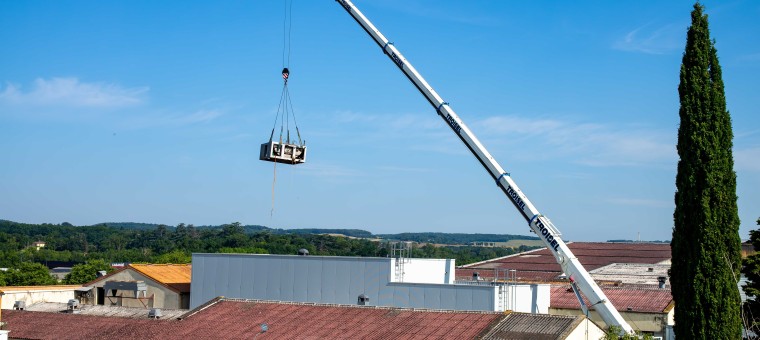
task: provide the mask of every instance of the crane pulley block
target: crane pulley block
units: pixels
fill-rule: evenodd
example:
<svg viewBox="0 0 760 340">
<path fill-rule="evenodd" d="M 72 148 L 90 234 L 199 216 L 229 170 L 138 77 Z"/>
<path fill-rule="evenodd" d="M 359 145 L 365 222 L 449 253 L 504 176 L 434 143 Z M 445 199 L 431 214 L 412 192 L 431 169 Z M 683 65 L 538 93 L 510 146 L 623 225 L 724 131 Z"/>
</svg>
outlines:
<svg viewBox="0 0 760 340">
<path fill-rule="evenodd" d="M 305 163 L 306 147 L 305 145 L 291 144 L 274 141 L 270 141 L 265 143 L 261 144 L 260 155 L 260 160 L 280 163 L 297 164 Z"/>
</svg>

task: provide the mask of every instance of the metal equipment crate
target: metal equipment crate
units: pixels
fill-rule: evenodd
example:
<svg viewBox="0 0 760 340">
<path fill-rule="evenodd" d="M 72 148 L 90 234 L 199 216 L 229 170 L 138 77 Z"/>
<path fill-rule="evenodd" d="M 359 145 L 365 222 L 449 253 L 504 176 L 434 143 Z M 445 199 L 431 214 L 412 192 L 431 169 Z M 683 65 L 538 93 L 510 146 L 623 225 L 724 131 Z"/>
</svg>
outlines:
<svg viewBox="0 0 760 340">
<path fill-rule="evenodd" d="M 261 144 L 260 155 L 260 160 L 282 163 L 293 164 L 298 164 L 305 163 L 306 146 L 304 145 L 281 143 L 274 141 L 269 141 L 269 142 Z"/>
</svg>

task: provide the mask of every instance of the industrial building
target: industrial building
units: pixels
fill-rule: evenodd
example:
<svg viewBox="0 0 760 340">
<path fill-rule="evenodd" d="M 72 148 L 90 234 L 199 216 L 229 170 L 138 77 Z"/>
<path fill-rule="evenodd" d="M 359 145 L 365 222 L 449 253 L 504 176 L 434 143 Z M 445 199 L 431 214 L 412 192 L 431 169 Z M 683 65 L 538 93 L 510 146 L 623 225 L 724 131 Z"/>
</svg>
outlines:
<svg viewBox="0 0 760 340">
<path fill-rule="evenodd" d="M 26 306 L 41 302 L 66 302 L 77 297 L 77 295 L 82 293 L 82 285 L 51 285 L 47 286 L 8 286 L 0 287 L 0 309 L 13 309 L 19 302 Z"/>
<path fill-rule="evenodd" d="M 92 290 L 88 298 L 81 302 L 88 304 L 149 308 L 189 309 L 190 301 L 190 288 L 191 266 L 186 264 L 130 264 L 107 275 L 101 276 L 83 286 Z"/>
<path fill-rule="evenodd" d="M 235 298 L 299 302 L 341 304 L 357 304 L 403 308 L 418 308 L 465 311 L 503 311 L 507 310 L 530 313 L 548 313 L 550 292 L 550 285 L 540 283 L 498 283 L 468 280 L 454 282 L 455 262 L 451 259 L 379 258 L 357 257 L 277 255 L 245 254 L 193 254 L 192 291 L 190 307 L 194 308 L 218 296 Z"/>
<path fill-rule="evenodd" d="M 674 324 L 673 315 L 674 306 L 667 273 L 671 263 L 671 252 L 669 243 L 661 243 L 569 242 L 568 246 L 583 265 L 621 315 L 634 329 L 666 340 L 673 339 L 672 328 Z M 530 251 L 462 266 L 456 269 L 456 279 L 464 279 L 476 274 L 486 281 L 499 281 L 508 280 L 513 282 L 534 283 L 539 282 L 552 284 L 549 314 L 566 315 L 586 315 L 570 285 L 570 279 L 562 272 L 553 255 L 545 248 Z M 585 301 L 586 305 L 590 306 L 589 318 L 603 327 L 607 327 L 593 308 L 594 302 Z"/>
</svg>

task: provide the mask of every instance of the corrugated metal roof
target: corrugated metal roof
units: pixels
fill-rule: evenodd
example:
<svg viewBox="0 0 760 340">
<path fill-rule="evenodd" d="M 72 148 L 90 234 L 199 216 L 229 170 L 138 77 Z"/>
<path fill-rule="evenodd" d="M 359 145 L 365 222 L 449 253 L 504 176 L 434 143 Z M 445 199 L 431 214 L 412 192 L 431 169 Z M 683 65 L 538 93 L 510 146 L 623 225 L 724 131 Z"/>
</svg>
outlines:
<svg viewBox="0 0 760 340">
<path fill-rule="evenodd" d="M 588 271 L 615 263 L 634 263 L 649 264 L 666 263 L 670 261 L 671 255 L 670 245 L 665 243 L 610 243 L 588 242 L 572 242 L 567 245 Z M 484 277 L 493 277 L 495 269 L 505 270 L 510 269 L 517 270 L 518 277 L 522 277 L 524 272 L 544 272 L 548 274 L 539 275 L 531 274 L 536 278 L 540 277 L 547 278 L 547 281 L 555 280 L 558 275 L 562 273 L 561 268 L 547 248 L 536 250 L 463 266 L 456 269 L 456 277 L 461 278 L 472 275 L 472 271 L 467 271 L 471 269 L 477 271 Z"/>
<path fill-rule="evenodd" d="M 129 264 L 128 268 L 132 268 L 141 273 L 161 283 L 167 284 L 189 284 L 191 281 L 191 264 Z"/>
<path fill-rule="evenodd" d="M 79 314 L 86 315 L 113 317 L 136 319 L 148 319 L 148 308 L 138 308 L 118 306 L 98 305 L 81 304 L 79 308 Z M 36 303 L 26 307 L 26 310 L 36 312 L 43 312 L 54 313 L 65 312 L 67 309 L 67 303 L 41 302 L 43 303 Z M 188 310 L 174 309 L 162 309 L 162 317 L 166 319 L 176 319 L 188 312 Z"/>
<path fill-rule="evenodd" d="M 663 313 L 670 310 L 673 299 L 669 289 L 653 289 L 622 287 L 610 287 L 602 286 L 601 288 L 610 301 L 619 311 L 625 312 Z M 574 293 L 569 285 L 553 285 L 551 289 L 550 307 L 561 309 L 580 309 L 579 302 Z M 584 296 L 584 300 L 588 306 L 592 305 Z"/>
<path fill-rule="evenodd" d="M 48 285 L 44 286 L 4 286 L 0 287 L 0 292 L 8 293 L 12 292 L 21 291 L 33 291 L 56 290 L 75 290 L 82 287 L 82 285 Z"/>
<path fill-rule="evenodd" d="M 520 314 L 510 314 L 507 318 L 489 331 L 482 339 L 496 339 L 527 340 L 564 339 L 583 321 L 584 317 L 580 316 L 559 316 Z"/>
</svg>

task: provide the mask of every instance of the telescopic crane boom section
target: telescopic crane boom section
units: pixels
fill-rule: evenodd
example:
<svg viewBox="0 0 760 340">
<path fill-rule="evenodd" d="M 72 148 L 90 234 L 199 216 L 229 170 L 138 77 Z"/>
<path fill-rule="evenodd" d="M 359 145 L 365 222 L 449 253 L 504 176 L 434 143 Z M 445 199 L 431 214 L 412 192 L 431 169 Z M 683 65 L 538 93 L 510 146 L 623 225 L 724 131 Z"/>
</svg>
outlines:
<svg viewBox="0 0 760 340">
<path fill-rule="evenodd" d="M 633 333 L 632 329 L 615 308 L 561 238 L 561 234 L 554 226 L 549 219 L 541 214 L 517 186 L 510 176 L 496 161 L 454 111 L 437 93 L 398 50 L 361 12 L 350 0 L 336 0 L 374 40 L 391 60 L 407 77 L 424 96 L 440 116 L 468 148 L 488 172 L 529 224 L 532 231 L 537 234 L 554 256 L 564 272 L 578 287 L 582 293 L 586 296 L 608 326 L 619 326 L 624 332 Z"/>
</svg>

